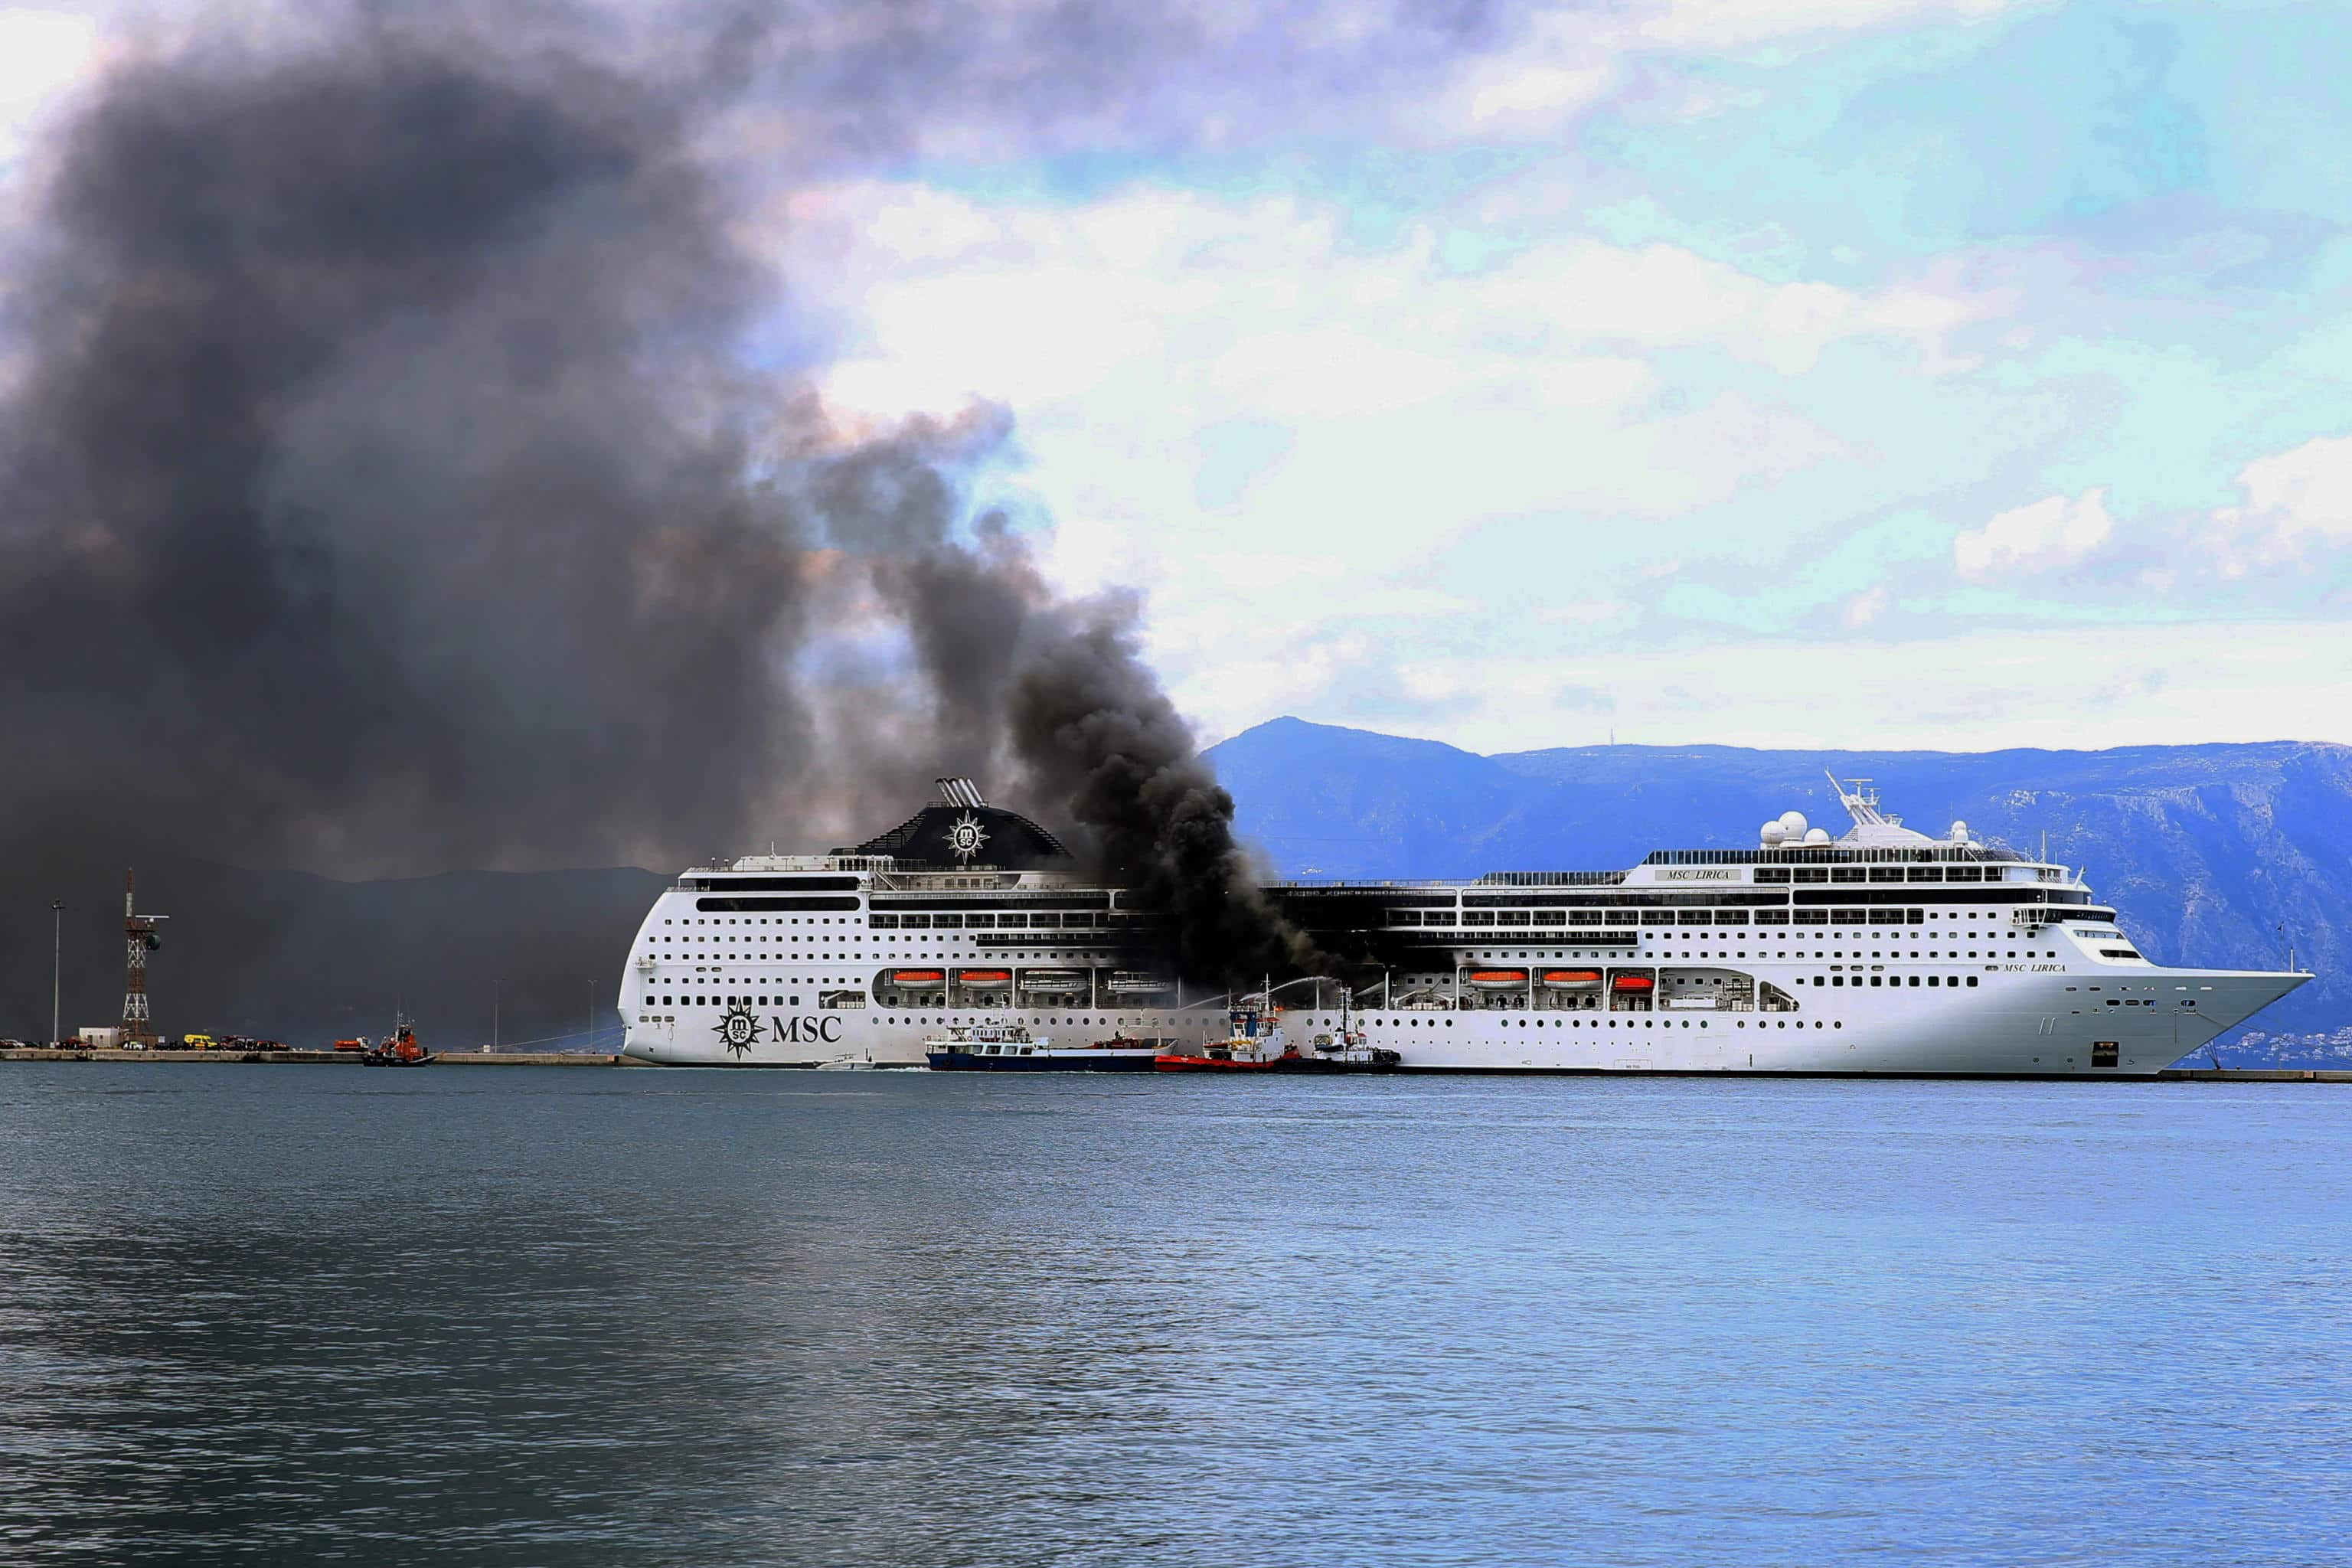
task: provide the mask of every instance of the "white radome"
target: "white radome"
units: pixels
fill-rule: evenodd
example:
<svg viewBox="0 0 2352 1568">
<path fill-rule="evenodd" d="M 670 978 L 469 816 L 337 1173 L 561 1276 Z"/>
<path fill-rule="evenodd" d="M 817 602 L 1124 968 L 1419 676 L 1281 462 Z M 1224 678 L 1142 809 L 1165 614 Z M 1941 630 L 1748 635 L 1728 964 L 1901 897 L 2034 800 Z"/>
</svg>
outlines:
<svg viewBox="0 0 2352 1568">
<path fill-rule="evenodd" d="M 1791 810 L 1782 814 L 1779 820 L 1787 837 L 1795 837 L 1802 836 L 1808 828 L 1808 820 L 1801 811 Z"/>
<path fill-rule="evenodd" d="M 1812 827 L 1806 830 L 1801 842 L 1806 845 L 1828 845 L 1831 841 L 1831 837 L 1825 828 Z"/>
<path fill-rule="evenodd" d="M 1760 841 L 1767 847 L 1775 847 L 1784 843 L 1788 832 L 1777 819 L 1764 823 L 1759 833 Z"/>
</svg>

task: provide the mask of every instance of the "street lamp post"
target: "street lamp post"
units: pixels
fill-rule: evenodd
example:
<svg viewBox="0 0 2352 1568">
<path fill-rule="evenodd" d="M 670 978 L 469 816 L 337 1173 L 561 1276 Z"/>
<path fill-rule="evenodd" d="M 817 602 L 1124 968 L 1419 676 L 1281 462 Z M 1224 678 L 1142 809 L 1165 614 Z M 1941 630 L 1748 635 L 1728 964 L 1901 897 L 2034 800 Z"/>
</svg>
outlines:
<svg viewBox="0 0 2352 1568">
<path fill-rule="evenodd" d="M 61 921 L 64 906 L 61 900 L 53 900 L 53 969 L 52 1030 L 49 1041 L 53 1047 L 61 1037 L 60 1032 Z"/>
<path fill-rule="evenodd" d="M 585 1018 L 586 1033 L 583 1046 L 593 1047 L 594 1032 L 593 1018 L 593 996 L 594 984 L 593 978 L 587 982 L 587 1010 Z"/>
</svg>

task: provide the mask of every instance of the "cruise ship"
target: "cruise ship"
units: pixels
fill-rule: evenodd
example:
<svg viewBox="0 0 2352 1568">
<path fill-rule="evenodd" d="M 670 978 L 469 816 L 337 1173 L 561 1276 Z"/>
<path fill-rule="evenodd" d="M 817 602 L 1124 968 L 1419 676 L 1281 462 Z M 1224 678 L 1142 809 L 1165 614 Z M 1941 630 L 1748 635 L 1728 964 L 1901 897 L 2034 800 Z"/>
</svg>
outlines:
<svg viewBox="0 0 2352 1568">
<path fill-rule="evenodd" d="M 1271 975 L 1246 999 L 1187 980 L 1162 963 L 1153 915 L 1094 877 L 1037 822 L 988 802 L 971 779 L 948 778 L 917 815 L 869 842 L 817 855 L 756 855 L 686 870 L 655 903 L 630 948 L 620 989 L 626 1057 L 660 1065 L 777 1068 L 924 1063 L 924 1041 L 951 1027 L 999 1022 L 1075 1042 L 1121 1034 L 1204 1044 L 1225 1037 L 1233 1005 L 1278 1006 L 1294 1039 L 1351 1026 L 1400 1056 L 1405 1071 L 2143 1078 L 2174 1063 L 2312 977 L 2308 973 L 2170 967 L 2148 960 L 2074 869 L 1975 840 L 1963 822 L 1933 837 L 1883 812 L 1867 781 L 1831 781 L 1852 825 L 1837 837 L 1792 811 L 1761 826 L 1753 848 L 1660 849 L 1629 870 L 1499 871 L 1462 881 L 1273 881 L 1266 892 L 1333 959 L 1333 975 Z"/>
</svg>

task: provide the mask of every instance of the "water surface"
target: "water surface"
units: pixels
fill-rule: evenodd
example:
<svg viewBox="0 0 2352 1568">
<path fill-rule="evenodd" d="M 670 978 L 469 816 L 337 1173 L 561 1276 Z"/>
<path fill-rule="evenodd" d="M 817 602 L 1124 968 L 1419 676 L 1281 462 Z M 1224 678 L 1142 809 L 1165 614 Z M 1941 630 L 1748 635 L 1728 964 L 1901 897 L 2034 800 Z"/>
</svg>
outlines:
<svg viewBox="0 0 2352 1568">
<path fill-rule="evenodd" d="M 2352 1181 L 2345 1157 L 2352 1090 L 2322 1086 L 2072 1085 L 1645 1079 L 1251 1081 L 674 1071 L 10 1064 L 0 1074 L 0 1551 L 6 1562 L 329 1561 L 478 1563 L 1171 1564 L 2315 1563 L 2343 1560 L 2352 1465 Z"/>
</svg>

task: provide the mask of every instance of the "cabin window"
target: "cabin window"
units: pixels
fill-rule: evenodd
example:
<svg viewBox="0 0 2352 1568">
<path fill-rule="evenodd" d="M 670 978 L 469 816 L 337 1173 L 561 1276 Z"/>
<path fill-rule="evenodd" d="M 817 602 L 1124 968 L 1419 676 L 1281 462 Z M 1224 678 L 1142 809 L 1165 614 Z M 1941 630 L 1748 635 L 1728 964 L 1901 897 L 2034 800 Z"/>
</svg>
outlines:
<svg viewBox="0 0 2352 1568">
<path fill-rule="evenodd" d="M 1831 880 L 1839 883 L 1860 883 L 1865 879 L 1865 872 L 1864 868 L 1838 868 L 1832 870 Z"/>
<path fill-rule="evenodd" d="M 1971 987 L 1977 986 L 1979 983 L 1979 976 L 1971 975 L 1967 978 L 1967 984 Z"/>
<path fill-rule="evenodd" d="M 1540 926 L 1559 926 L 1565 923 L 1566 917 L 1563 911 L 1536 911 L 1533 915 L 1533 924 Z"/>
<path fill-rule="evenodd" d="M 1796 883 L 1825 883 L 1828 879 L 1827 868 L 1813 867 L 1799 867 L 1791 869 L 1791 879 Z"/>
<path fill-rule="evenodd" d="M 1532 923 L 1530 914 L 1525 911 L 1503 911 L 1498 914 L 1497 919 L 1499 924 L 1506 925 L 1525 926 Z"/>
<path fill-rule="evenodd" d="M 1466 911 L 1461 917 L 1461 923 L 1466 926 L 1494 926 L 1496 922 L 1496 917 L 1493 912 L 1476 911 Z"/>
<path fill-rule="evenodd" d="M 1423 916 L 1420 911 L 1414 910 L 1393 910 L 1388 912 L 1392 924 L 1402 926 L 1417 926 L 1423 924 Z"/>
</svg>

